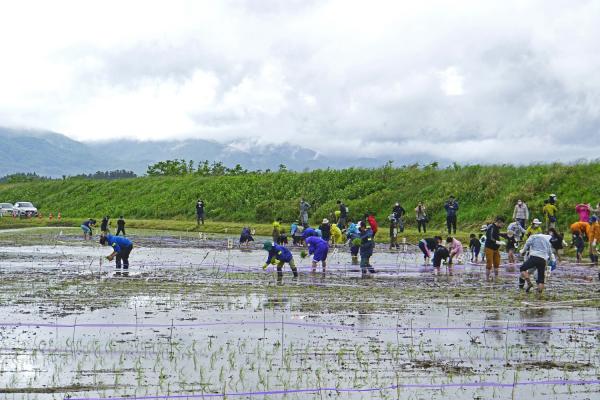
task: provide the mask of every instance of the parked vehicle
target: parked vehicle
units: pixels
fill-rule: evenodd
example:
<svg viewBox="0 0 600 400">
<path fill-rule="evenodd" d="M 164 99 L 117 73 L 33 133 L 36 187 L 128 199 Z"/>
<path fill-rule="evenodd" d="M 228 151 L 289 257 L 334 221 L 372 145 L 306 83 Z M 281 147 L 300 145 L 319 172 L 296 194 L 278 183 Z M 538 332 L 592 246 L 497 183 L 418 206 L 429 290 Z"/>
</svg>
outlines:
<svg viewBox="0 0 600 400">
<path fill-rule="evenodd" d="M 37 209 L 32 203 L 28 202 L 18 202 L 14 204 L 13 209 L 13 215 L 20 217 L 35 217 L 39 214 Z"/>
<path fill-rule="evenodd" d="M 13 205 L 10 203 L 0 203 L 0 217 L 7 216 L 12 216 L 13 214 Z"/>
</svg>

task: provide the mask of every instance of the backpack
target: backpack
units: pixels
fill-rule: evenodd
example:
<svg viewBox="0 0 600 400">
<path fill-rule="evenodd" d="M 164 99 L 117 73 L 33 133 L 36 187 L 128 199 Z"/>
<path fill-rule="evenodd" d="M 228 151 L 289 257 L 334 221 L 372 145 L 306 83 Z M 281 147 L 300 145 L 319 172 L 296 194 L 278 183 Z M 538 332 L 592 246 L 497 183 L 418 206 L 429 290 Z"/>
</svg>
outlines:
<svg viewBox="0 0 600 400">
<path fill-rule="evenodd" d="M 367 217 L 367 219 L 372 231 L 374 236 L 377 232 L 378 230 L 378 225 L 373 215 Z"/>
</svg>

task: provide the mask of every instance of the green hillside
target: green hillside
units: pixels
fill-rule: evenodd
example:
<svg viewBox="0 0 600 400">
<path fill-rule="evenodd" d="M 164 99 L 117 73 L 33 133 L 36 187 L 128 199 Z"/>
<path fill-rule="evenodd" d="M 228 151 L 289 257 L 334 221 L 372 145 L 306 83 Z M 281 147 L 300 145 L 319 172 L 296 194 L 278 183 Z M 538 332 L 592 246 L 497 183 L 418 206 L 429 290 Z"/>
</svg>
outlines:
<svg viewBox="0 0 600 400">
<path fill-rule="evenodd" d="M 96 180 L 72 179 L 0 185 L 0 202 L 31 201 L 45 213 L 61 211 L 64 217 L 80 217 L 124 214 L 127 218 L 150 219 L 194 219 L 196 198 L 203 198 L 207 205 L 207 218 L 218 221 L 239 221 L 268 222 L 278 215 L 288 222 L 296 218 L 299 198 L 303 196 L 313 205 L 311 219 L 316 222 L 334 211 L 337 198 L 345 201 L 352 216 L 359 216 L 367 210 L 373 210 L 380 221 L 385 220 L 394 202 L 399 201 L 409 212 L 408 225 L 414 225 L 412 210 L 419 200 L 423 200 L 429 210 L 433 226 L 443 226 L 444 220 L 443 205 L 449 194 L 454 194 L 460 203 L 459 226 L 477 226 L 498 214 L 511 217 L 514 204 L 519 198 L 528 203 L 533 216 L 541 217 L 542 202 L 551 193 L 557 193 L 559 202 L 559 222 L 562 227 L 576 218 L 573 206 L 582 201 L 595 205 L 600 199 L 600 163 L 568 165 L 557 164 L 518 167 L 512 166 L 455 166 L 444 169 L 414 166 L 399 168 L 320 170 L 309 172 L 280 172 L 231 176 L 202 177 L 193 175 L 174 177 L 145 177 L 117 180 Z"/>
</svg>

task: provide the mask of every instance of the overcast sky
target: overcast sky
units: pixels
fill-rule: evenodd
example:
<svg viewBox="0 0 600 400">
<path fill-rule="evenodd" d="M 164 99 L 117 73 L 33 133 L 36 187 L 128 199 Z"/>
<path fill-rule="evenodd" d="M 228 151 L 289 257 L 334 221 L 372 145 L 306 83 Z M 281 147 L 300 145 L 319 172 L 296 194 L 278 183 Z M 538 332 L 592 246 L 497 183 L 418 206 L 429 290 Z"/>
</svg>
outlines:
<svg viewBox="0 0 600 400">
<path fill-rule="evenodd" d="M 191 137 L 271 143 L 291 142 L 329 154 L 344 152 L 363 156 L 400 157 L 418 152 L 435 158 L 448 157 L 461 162 L 528 162 L 597 158 L 600 151 L 600 1 L 361 1 L 258 0 L 250 1 L 19 1 L 0 2 L 0 125 L 54 130 L 80 140 L 120 138 L 166 139 Z"/>
</svg>

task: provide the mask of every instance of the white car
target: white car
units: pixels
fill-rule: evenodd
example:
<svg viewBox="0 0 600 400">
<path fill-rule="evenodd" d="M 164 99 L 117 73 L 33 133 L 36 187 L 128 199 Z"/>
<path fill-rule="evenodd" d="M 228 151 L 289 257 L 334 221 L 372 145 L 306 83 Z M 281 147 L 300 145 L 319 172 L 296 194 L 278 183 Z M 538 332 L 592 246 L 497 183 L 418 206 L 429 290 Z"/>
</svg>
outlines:
<svg viewBox="0 0 600 400">
<path fill-rule="evenodd" d="M 39 214 L 37 209 L 32 203 L 28 202 L 18 202 L 14 204 L 13 209 L 13 215 L 20 217 L 35 217 Z"/>
<path fill-rule="evenodd" d="M 10 203 L 0 203 L 0 217 L 7 216 L 12 216 L 13 214 L 13 205 Z"/>
</svg>

